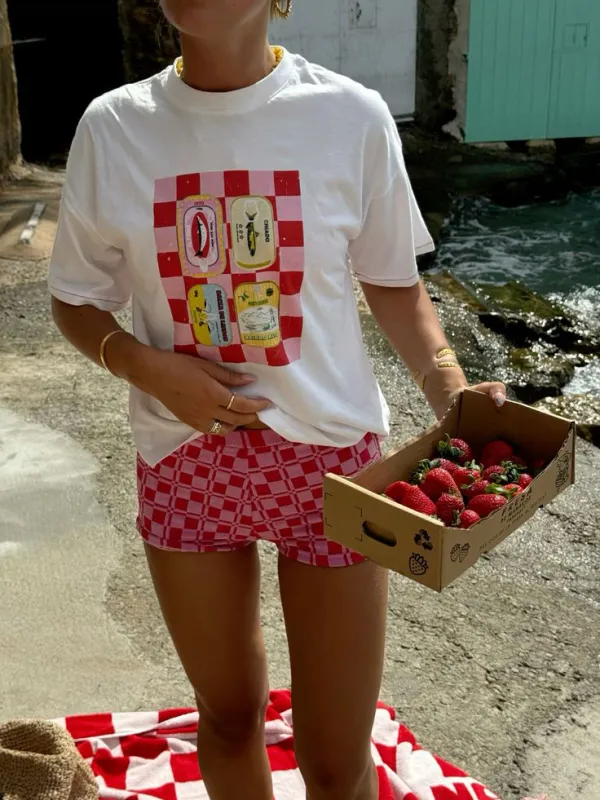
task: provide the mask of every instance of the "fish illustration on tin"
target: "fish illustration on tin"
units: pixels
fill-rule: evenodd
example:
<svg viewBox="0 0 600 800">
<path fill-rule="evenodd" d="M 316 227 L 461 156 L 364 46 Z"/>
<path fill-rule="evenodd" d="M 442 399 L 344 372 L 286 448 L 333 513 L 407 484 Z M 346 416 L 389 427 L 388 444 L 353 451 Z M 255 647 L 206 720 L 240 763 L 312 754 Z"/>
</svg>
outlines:
<svg viewBox="0 0 600 800">
<path fill-rule="evenodd" d="M 272 265 L 276 258 L 275 229 L 273 206 L 267 198 L 260 196 L 241 196 L 232 201 L 230 213 L 232 236 L 232 246 L 234 258 L 238 266 L 244 269 L 261 269 Z"/>
</svg>

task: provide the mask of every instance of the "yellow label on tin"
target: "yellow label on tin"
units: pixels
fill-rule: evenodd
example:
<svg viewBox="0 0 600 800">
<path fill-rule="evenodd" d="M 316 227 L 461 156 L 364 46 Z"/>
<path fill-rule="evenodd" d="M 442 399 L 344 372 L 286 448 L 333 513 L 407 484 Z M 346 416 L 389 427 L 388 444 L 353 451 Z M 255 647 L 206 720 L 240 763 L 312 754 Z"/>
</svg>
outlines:
<svg viewBox="0 0 600 800">
<path fill-rule="evenodd" d="M 233 256 L 238 266 L 244 269 L 260 269 L 270 266 L 275 262 L 276 256 L 273 209 L 269 200 L 261 196 L 241 196 L 232 202 L 230 212 Z"/>
<path fill-rule="evenodd" d="M 281 341 L 279 318 L 279 306 L 280 292 L 279 288 L 274 282 L 266 281 L 258 283 L 247 283 L 239 285 L 235 290 L 235 304 L 241 342 L 246 345 L 267 348 L 277 346 Z"/>
</svg>

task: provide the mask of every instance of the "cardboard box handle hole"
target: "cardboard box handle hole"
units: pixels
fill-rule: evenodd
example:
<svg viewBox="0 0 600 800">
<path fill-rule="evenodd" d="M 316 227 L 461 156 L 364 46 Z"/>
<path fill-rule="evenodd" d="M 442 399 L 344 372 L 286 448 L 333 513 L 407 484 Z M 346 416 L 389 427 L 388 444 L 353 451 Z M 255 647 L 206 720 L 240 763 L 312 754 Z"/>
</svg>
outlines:
<svg viewBox="0 0 600 800">
<path fill-rule="evenodd" d="M 377 528 L 370 523 L 366 522 L 363 522 L 362 527 L 364 534 L 368 537 L 379 543 L 391 548 L 397 546 L 397 539 L 394 534 L 382 530 Z"/>
</svg>

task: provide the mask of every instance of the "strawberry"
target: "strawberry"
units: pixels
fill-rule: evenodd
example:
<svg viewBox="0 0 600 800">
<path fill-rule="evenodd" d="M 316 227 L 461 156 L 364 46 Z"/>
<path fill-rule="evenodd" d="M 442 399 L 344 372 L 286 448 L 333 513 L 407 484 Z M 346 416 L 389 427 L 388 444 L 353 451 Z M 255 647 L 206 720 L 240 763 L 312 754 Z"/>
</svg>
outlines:
<svg viewBox="0 0 600 800">
<path fill-rule="evenodd" d="M 528 466 L 525 460 L 521 457 L 515 454 L 513 454 L 509 463 L 517 468 L 522 471 L 527 471 Z"/>
<path fill-rule="evenodd" d="M 471 484 L 475 481 L 481 478 L 481 471 L 479 466 L 473 461 L 462 467 L 455 466 L 455 470 L 451 474 L 456 484 L 460 487 Z"/>
<path fill-rule="evenodd" d="M 430 516 L 436 515 L 436 506 L 418 487 L 402 481 L 397 481 L 386 488 L 385 495 L 392 500 L 408 508 Z"/>
<path fill-rule="evenodd" d="M 543 472 L 546 467 L 546 463 L 543 459 L 539 459 L 534 461 L 532 465 L 532 469 L 533 473 L 536 477 L 542 472 Z"/>
<path fill-rule="evenodd" d="M 482 451 L 481 460 L 485 468 L 498 464 L 502 464 L 502 462 L 511 460 L 514 453 L 513 448 L 507 443 L 501 440 L 495 440 L 485 445 Z"/>
<path fill-rule="evenodd" d="M 434 468 L 427 473 L 421 485 L 422 490 L 433 502 L 437 501 L 440 496 L 445 493 L 456 495 L 461 495 L 458 487 L 449 472 L 440 468 Z"/>
<path fill-rule="evenodd" d="M 487 489 L 490 484 L 488 481 L 482 479 L 476 481 L 470 485 L 461 485 L 461 489 L 464 496 L 468 501 L 479 495 L 485 494 Z"/>
<path fill-rule="evenodd" d="M 426 459 L 419 462 L 416 469 L 412 474 L 412 481 L 419 485 L 423 482 L 427 474 L 432 470 L 438 468 L 444 469 L 452 475 L 460 468 L 459 465 L 446 459 L 439 459 L 437 458 L 433 460 Z"/>
<path fill-rule="evenodd" d="M 507 476 L 505 466 L 493 465 L 488 467 L 483 471 L 482 476 L 483 479 L 495 484 L 507 482 Z"/>
<path fill-rule="evenodd" d="M 445 493 L 440 496 L 436 504 L 437 515 L 444 523 L 448 527 L 455 525 L 457 522 L 460 514 L 464 509 L 464 504 L 460 495 L 454 495 Z"/>
<path fill-rule="evenodd" d="M 506 497 L 499 494 L 489 493 L 479 495 L 470 500 L 467 510 L 476 512 L 482 519 L 487 517 L 495 511 L 504 506 L 508 502 Z"/>
<path fill-rule="evenodd" d="M 522 473 L 519 477 L 518 484 L 521 488 L 526 489 L 530 486 L 533 481 L 533 477 L 526 473 Z"/>
<path fill-rule="evenodd" d="M 515 483 L 510 483 L 502 488 L 502 493 L 510 499 L 512 497 L 519 494 L 522 494 L 524 490 L 521 486 Z"/>
<path fill-rule="evenodd" d="M 431 462 L 432 467 L 438 467 L 444 469 L 448 472 L 453 476 L 462 468 L 456 463 L 444 458 L 439 458 Z"/>
<path fill-rule="evenodd" d="M 459 438 L 451 438 L 447 433 L 446 440 L 438 442 L 438 453 L 443 457 L 460 464 L 465 464 L 473 460 L 474 456 L 472 449 L 469 444 Z"/>
<path fill-rule="evenodd" d="M 465 509 L 459 516 L 459 528 L 467 529 L 479 522 L 481 518 L 478 513 L 472 510 Z"/>
</svg>

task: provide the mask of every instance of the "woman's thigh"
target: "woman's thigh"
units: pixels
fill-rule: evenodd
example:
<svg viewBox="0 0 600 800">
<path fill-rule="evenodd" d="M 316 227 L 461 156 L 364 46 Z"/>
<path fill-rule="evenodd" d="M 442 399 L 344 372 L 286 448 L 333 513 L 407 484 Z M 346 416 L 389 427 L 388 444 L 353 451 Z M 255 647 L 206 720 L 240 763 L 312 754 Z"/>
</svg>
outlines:
<svg viewBox="0 0 600 800">
<path fill-rule="evenodd" d="M 312 776 L 318 783 L 335 782 L 344 771 L 360 770 L 370 758 L 370 739 L 382 676 L 384 654 L 388 582 L 387 571 L 370 562 L 349 567 L 331 568 L 312 567 L 280 557 L 280 584 L 291 657 L 295 741 L 299 760 L 307 779 Z"/>
<path fill-rule="evenodd" d="M 195 692 L 201 714 L 218 727 L 251 726 L 255 713 L 261 713 L 268 697 L 268 684 L 265 653 L 260 624 L 260 566 L 256 546 L 252 545 L 228 552 L 209 553 L 181 552 L 162 550 L 146 544 L 146 553 L 155 588 L 165 621 L 185 671 Z"/>
</svg>

